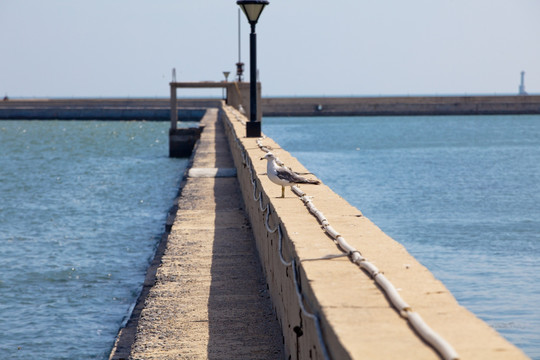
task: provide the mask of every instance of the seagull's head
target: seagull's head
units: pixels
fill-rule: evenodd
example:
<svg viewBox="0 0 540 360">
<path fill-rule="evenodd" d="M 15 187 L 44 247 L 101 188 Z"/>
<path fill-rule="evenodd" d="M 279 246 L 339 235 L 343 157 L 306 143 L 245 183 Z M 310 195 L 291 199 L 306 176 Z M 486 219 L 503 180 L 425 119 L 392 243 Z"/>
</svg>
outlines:
<svg viewBox="0 0 540 360">
<path fill-rule="evenodd" d="M 272 154 L 274 153 L 269 152 L 264 155 L 266 156 L 264 156 L 259 160 L 266 160 L 271 161 L 276 159 L 274 155 Z"/>
</svg>

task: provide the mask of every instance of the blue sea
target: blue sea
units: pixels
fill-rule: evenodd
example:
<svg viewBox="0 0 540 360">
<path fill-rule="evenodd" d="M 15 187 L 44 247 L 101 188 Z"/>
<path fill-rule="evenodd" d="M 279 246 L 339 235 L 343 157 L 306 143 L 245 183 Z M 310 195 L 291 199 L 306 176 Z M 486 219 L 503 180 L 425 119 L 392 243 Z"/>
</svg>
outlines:
<svg viewBox="0 0 540 360">
<path fill-rule="evenodd" d="M 540 205 L 540 116 L 360 117 L 263 118 L 263 132 L 275 140 L 335 191 L 359 209 L 385 232 L 405 246 L 411 254 L 432 271 L 449 289 L 460 303 L 489 324 L 533 359 L 540 359 Z"/>
<path fill-rule="evenodd" d="M 148 266 L 164 228 L 166 216 L 176 194 L 187 161 L 168 157 L 168 122 L 34 121 L 0 121 L 0 359 L 107 359 L 119 329 L 126 320 L 139 293 Z"/>
<path fill-rule="evenodd" d="M 0 121 L 0 359 L 106 359 L 119 329 L 126 320 L 140 290 L 147 267 L 164 228 L 167 213 L 177 192 L 186 160 L 168 158 L 168 122 Z M 460 303 L 476 314 L 534 359 L 540 360 L 540 264 L 540 116 L 449 116 L 445 117 L 395 117 L 267 118 L 263 119 L 263 131 L 273 138 L 392 237 L 401 243 L 451 290 Z"/>
</svg>

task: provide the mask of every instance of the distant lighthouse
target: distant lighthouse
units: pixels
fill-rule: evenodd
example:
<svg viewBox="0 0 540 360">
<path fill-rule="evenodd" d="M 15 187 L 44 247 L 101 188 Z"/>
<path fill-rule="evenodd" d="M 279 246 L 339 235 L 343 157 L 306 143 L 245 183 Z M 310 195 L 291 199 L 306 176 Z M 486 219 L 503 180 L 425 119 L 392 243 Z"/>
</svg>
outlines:
<svg viewBox="0 0 540 360">
<path fill-rule="evenodd" d="M 527 92 L 525 90 L 524 77 L 525 73 L 523 70 L 521 73 L 521 82 L 519 88 L 519 95 L 527 95 Z"/>
</svg>

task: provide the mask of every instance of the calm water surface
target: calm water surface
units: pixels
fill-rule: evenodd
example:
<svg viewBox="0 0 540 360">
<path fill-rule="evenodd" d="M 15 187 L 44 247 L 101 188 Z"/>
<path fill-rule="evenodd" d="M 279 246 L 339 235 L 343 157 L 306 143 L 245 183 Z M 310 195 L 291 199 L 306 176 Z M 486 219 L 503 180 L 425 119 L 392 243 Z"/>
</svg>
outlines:
<svg viewBox="0 0 540 360">
<path fill-rule="evenodd" d="M 166 215 L 176 193 L 187 160 L 168 159 L 168 123 L 160 122 L 0 121 L 0 359 L 106 359 L 120 327 L 125 320 L 139 292 L 147 266 L 163 231 Z"/>
<path fill-rule="evenodd" d="M 291 153 L 334 190 L 358 208 L 384 231 L 402 244 L 447 286 L 460 303 L 476 314 L 534 359 L 540 359 L 540 206 L 540 116 L 479 116 L 449 117 L 360 117 L 328 118 L 264 118 L 263 131 Z"/>
</svg>

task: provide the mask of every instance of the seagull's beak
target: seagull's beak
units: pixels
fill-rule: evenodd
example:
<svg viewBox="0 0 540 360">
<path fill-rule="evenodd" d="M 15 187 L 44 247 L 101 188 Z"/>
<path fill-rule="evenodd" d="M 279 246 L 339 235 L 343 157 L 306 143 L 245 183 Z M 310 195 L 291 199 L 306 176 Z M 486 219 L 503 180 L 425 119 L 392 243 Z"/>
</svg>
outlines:
<svg viewBox="0 0 540 360">
<path fill-rule="evenodd" d="M 260 160 L 265 160 L 266 158 L 265 157 L 261 157 Z"/>
</svg>

